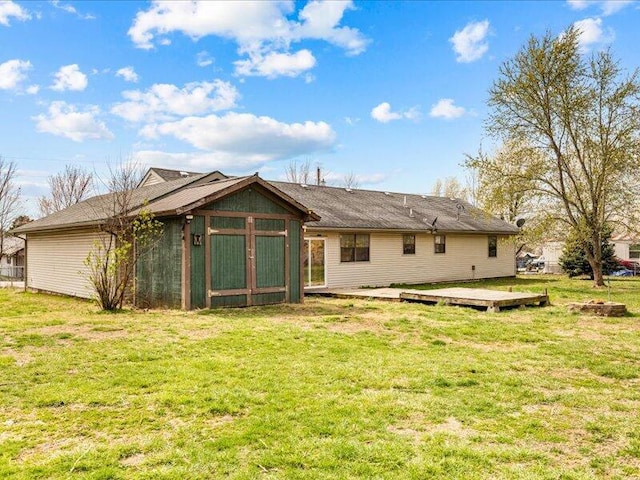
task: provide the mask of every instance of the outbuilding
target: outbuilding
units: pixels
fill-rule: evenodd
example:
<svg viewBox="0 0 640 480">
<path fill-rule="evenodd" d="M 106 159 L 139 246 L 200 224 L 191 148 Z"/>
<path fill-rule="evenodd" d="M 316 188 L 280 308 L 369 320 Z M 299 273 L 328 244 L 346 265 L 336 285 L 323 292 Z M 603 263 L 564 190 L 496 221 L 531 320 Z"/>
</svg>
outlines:
<svg viewBox="0 0 640 480">
<path fill-rule="evenodd" d="M 152 249 L 140 258 L 135 277 L 133 301 L 139 307 L 200 308 L 219 306 L 239 306 L 301 301 L 303 297 L 303 225 L 305 221 L 320 219 L 312 211 L 258 176 L 212 179 L 207 175 L 189 175 L 177 179 L 143 186 L 133 191 L 130 214 L 134 215 L 142 209 L 148 210 L 163 223 L 162 236 Z M 89 298 L 93 293 L 88 281 L 88 271 L 85 261 L 96 242 L 107 235 L 102 228 L 113 200 L 112 195 L 101 195 L 16 229 L 15 233 L 25 237 L 27 245 L 26 288 Z"/>
</svg>

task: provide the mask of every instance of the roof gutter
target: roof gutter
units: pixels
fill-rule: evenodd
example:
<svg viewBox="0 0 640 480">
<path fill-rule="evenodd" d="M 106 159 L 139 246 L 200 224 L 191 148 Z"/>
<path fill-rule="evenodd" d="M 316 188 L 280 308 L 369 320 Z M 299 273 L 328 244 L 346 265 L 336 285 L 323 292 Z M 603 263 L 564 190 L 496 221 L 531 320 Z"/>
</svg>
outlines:
<svg viewBox="0 0 640 480">
<path fill-rule="evenodd" d="M 405 232 L 418 233 L 445 234 L 457 234 L 480 235 L 502 235 L 515 236 L 520 232 L 512 231 L 468 230 L 451 230 L 437 229 L 434 231 L 428 228 L 424 229 L 381 228 L 363 227 L 346 227 L 324 226 L 319 226 L 305 225 L 306 231 L 324 231 L 347 232 L 351 232 L 355 231 L 362 232 L 399 233 Z"/>
</svg>

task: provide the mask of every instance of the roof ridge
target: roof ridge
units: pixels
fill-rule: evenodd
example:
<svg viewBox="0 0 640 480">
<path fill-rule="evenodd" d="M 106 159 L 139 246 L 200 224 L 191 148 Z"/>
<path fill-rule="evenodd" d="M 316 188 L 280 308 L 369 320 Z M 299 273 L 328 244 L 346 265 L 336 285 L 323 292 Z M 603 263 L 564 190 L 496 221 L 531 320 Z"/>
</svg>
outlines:
<svg viewBox="0 0 640 480">
<path fill-rule="evenodd" d="M 308 184 L 297 182 L 291 182 L 276 180 L 266 180 L 272 183 L 278 183 L 290 185 L 297 185 L 299 186 L 306 185 L 306 187 L 321 188 L 340 190 L 346 190 L 348 188 L 352 191 L 357 191 L 396 195 L 407 195 L 416 196 L 424 198 L 438 198 L 459 200 L 472 205 L 470 202 L 461 198 L 417 193 L 401 192 L 386 190 L 367 189 L 326 185 Z"/>
</svg>

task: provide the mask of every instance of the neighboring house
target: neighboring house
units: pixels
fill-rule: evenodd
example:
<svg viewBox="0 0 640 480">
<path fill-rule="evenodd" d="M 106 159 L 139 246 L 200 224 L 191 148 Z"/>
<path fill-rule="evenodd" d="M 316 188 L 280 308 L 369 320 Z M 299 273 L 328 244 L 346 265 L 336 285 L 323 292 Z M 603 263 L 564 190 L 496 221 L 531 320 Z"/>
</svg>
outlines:
<svg viewBox="0 0 640 480">
<path fill-rule="evenodd" d="M 25 244 L 23 239 L 12 236 L 8 236 L 4 238 L 3 243 L 2 255 L 0 255 L 0 277 L 6 278 L 19 279 L 23 278 Z"/>
<path fill-rule="evenodd" d="M 152 185 L 164 182 L 191 177 L 202 177 L 201 173 L 183 171 L 179 171 L 159 168 L 150 168 L 146 173 L 138 184 L 138 188 Z M 214 172 L 211 174 L 212 179 L 228 178 L 219 172 Z"/>
<path fill-rule="evenodd" d="M 615 256 L 621 260 L 640 262 L 640 240 L 638 237 L 626 235 L 614 235 L 611 240 L 611 242 L 614 246 Z"/>
<path fill-rule="evenodd" d="M 562 268 L 559 262 L 564 246 L 564 241 L 553 240 L 545 242 L 542 246 L 542 255 L 538 258 L 537 262 L 544 262 L 544 266 L 543 273 L 548 273 L 555 274 L 562 273 Z"/>
<path fill-rule="evenodd" d="M 265 181 L 257 176 L 228 178 L 219 172 L 181 175 L 176 179 L 142 184 L 134 193 L 136 208 L 143 205 L 164 223 L 164 234 L 154 251 L 140 262 L 136 282 L 137 305 L 200 308 L 221 305 L 248 305 L 302 300 L 304 288 L 326 288 L 388 285 L 392 283 L 419 283 L 515 276 L 515 247 L 511 239 L 518 231 L 517 227 L 485 214 L 463 201 L 447 198 Z M 99 227 L 106 217 L 109 195 L 93 198 L 17 229 L 27 236 L 27 288 L 91 297 L 84 260 L 101 233 Z"/>
<path fill-rule="evenodd" d="M 634 236 L 617 234 L 613 236 L 610 241 L 614 248 L 614 254 L 619 260 L 640 262 L 640 240 Z M 564 248 L 565 242 L 560 240 L 549 240 L 542 244 L 542 256 L 537 260 L 544 262 L 544 273 L 562 273 L 562 268 L 559 263 Z"/>
</svg>

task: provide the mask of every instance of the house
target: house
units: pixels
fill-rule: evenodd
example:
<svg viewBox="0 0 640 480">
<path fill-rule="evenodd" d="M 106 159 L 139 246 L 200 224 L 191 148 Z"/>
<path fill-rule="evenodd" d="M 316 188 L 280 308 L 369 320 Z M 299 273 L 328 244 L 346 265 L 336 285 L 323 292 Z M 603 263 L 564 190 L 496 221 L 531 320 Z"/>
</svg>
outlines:
<svg viewBox="0 0 640 480">
<path fill-rule="evenodd" d="M 153 250 L 139 261 L 135 284 L 135 301 L 139 306 L 197 308 L 301 301 L 305 289 L 388 285 L 392 283 L 417 283 L 515 276 L 515 250 L 510 238 L 518 232 L 518 228 L 486 214 L 458 199 L 266 181 L 256 175 L 248 177 L 227 177 L 219 172 L 204 174 L 187 172 L 170 175 L 164 169 L 151 169 L 133 193 L 134 213 L 143 206 L 164 223 L 163 236 Z M 92 295 L 84 262 L 95 241 L 105 235 L 99 228 L 108 216 L 109 194 L 87 200 L 15 230 L 27 238 L 27 263 L 26 284 L 28 288 L 85 297 Z"/>
<path fill-rule="evenodd" d="M 635 236 L 631 234 L 622 234 L 618 233 L 611 237 L 610 242 L 614 248 L 614 256 L 620 260 L 635 262 L 640 262 L 640 240 Z M 562 273 L 562 268 L 559 261 L 564 249 L 565 242 L 561 240 L 548 240 L 542 244 L 542 256 L 537 260 L 544 262 L 544 273 L 550 273 L 555 274 Z"/>
<path fill-rule="evenodd" d="M 611 242 L 614 246 L 615 256 L 621 260 L 627 261 L 640 262 L 640 240 L 637 236 L 626 234 L 617 234 L 611 237 Z"/>
<path fill-rule="evenodd" d="M 309 288 L 329 288 L 371 286 L 384 286 L 395 283 L 426 283 L 515 276 L 515 244 L 509 240 L 518 232 L 518 228 L 483 212 L 461 200 L 441 197 L 279 182 L 271 183 L 300 202 L 309 206 L 321 219 L 305 224 L 305 248 L 306 253 L 305 286 Z"/>
<path fill-rule="evenodd" d="M 23 276 L 25 244 L 23 239 L 12 236 L 6 236 L 3 241 L 2 255 L 0 255 L 0 277 L 12 279 L 22 280 Z"/>
</svg>

